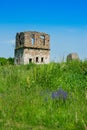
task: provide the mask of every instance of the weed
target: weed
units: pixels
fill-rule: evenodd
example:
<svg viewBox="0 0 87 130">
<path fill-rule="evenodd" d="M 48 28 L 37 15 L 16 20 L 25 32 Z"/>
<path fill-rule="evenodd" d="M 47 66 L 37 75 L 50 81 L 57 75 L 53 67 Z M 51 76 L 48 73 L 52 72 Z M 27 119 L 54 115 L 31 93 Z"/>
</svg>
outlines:
<svg viewBox="0 0 87 130">
<path fill-rule="evenodd" d="M 29 130 L 28 129 L 40 130 L 38 129 L 47 130 L 82 130 L 86 129 L 87 123 L 87 61 L 80 62 L 72 61 L 71 62 L 53 63 L 51 63 L 47 65 L 36 65 L 34 64 L 15 66 L 10 65 L 6 66 L 0 66 L 0 128 L 1 130 L 8 129 L 21 129 Z"/>
</svg>

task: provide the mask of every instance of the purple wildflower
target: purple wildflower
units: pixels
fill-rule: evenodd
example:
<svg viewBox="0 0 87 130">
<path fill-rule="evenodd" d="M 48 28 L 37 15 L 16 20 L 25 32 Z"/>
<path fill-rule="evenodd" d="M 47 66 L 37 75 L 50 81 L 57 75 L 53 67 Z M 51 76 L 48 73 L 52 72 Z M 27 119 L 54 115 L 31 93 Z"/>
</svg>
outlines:
<svg viewBox="0 0 87 130">
<path fill-rule="evenodd" d="M 53 99 L 58 98 L 59 99 L 60 98 L 64 100 L 66 100 L 67 96 L 68 96 L 67 92 L 60 88 L 60 89 L 54 92 L 52 92 L 52 97 Z"/>
</svg>

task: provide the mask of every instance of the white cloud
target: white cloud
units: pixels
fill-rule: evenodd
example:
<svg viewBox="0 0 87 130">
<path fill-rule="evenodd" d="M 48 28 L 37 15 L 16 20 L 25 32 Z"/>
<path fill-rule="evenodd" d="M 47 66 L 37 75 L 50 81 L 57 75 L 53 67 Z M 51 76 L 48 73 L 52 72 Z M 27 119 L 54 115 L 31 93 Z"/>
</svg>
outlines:
<svg viewBox="0 0 87 130">
<path fill-rule="evenodd" d="M 68 28 L 67 31 L 71 33 L 76 32 L 77 29 L 73 28 Z"/>
<path fill-rule="evenodd" d="M 10 39 L 12 40 L 4 40 L 2 41 L 1 39 L 0 44 L 10 44 L 15 45 L 15 39 Z"/>
<path fill-rule="evenodd" d="M 14 46 L 15 42 L 15 39 L 11 39 L 11 40 L 4 41 L 4 43 L 13 44 Z"/>
<path fill-rule="evenodd" d="M 15 43 L 15 39 L 11 39 L 13 40 L 10 40 L 7 42 L 14 45 Z"/>
</svg>

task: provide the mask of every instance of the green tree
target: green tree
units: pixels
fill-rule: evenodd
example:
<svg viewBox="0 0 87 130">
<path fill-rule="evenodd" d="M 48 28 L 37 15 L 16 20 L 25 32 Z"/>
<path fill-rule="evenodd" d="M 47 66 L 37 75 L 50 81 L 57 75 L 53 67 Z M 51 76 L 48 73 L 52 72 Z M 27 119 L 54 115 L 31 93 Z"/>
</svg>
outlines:
<svg viewBox="0 0 87 130">
<path fill-rule="evenodd" d="M 7 60 L 10 65 L 13 65 L 14 63 L 14 58 L 9 57 Z"/>
</svg>

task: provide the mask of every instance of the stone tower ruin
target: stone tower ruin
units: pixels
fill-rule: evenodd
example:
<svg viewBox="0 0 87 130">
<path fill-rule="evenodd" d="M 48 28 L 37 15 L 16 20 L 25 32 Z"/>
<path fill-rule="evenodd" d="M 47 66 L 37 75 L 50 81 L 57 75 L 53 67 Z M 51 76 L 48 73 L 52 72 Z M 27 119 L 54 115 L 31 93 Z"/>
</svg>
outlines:
<svg viewBox="0 0 87 130">
<path fill-rule="evenodd" d="M 43 64 L 48 64 L 50 61 L 50 36 L 48 34 L 44 33 L 30 31 L 28 32 L 21 32 L 16 34 L 16 43 L 15 48 L 15 52 L 14 56 L 15 54 L 14 60 L 15 64 L 26 64 L 30 63 Z"/>
<path fill-rule="evenodd" d="M 78 54 L 76 53 L 71 53 L 67 55 L 67 61 L 76 60 L 80 61 L 78 60 L 80 60 Z"/>
</svg>

